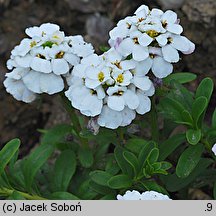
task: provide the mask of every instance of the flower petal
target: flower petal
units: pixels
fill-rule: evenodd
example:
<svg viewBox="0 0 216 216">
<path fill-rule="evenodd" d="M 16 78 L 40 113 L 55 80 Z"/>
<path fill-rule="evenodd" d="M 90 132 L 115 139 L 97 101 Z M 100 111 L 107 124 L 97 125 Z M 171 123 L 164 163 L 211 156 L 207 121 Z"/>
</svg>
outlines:
<svg viewBox="0 0 216 216">
<path fill-rule="evenodd" d="M 146 91 L 150 89 L 152 84 L 152 83 L 149 78 L 145 76 L 143 77 L 135 76 L 133 82 L 136 87 L 144 91 Z"/>
<path fill-rule="evenodd" d="M 173 69 L 173 65 L 168 62 L 167 62 L 161 57 L 155 57 L 153 61 L 152 71 L 155 76 L 159 78 L 164 78 L 170 74 L 172 73 Z"/>
<path fill-rule="evenodd" d="M 37 58 L 39 57 L 34 57 L 30 65 L 33 70 L 45 73 L 51 73 L 52 71 L 51 62 L 45 59 Z"/>
<path fill-rule="evenodd" d="M 146 47 L 144 47 L 140 45 L 134 45 L 133 50 L 133 54 L 132 52 L 133 56 L 133 59 L 136 61 L 142 61 L 148 58 L 149 56 L 148 48 Z"/>
<path fill-rule="evenodd" d="M 70 69 L 68 64 L 66 60 L 64 59 L 52 59 L 51 64 L 52 64 L 52 68 L 53 72 L 57 75 L 65 74 L 69 72 L 69 68 Z"/>
<path fill-rule="evenodd" d="M 123 94 L 123 95 L 125 102 L 125 103 L 129 108 L 133 110 L 137 109 L 137 108 L 139 105 L 139 99 L 138 97 L 133 91 L 129 90 L 127 91 Z"/>
<path fill-rule="evenodd" d="M 123 97 L 121 96 L 109 96 L 107 102 L 108 107 L 112 109 L 113 110 L 117 111 L 121 111 L 123 110 L 125 106 L 125 102 Z"/>
<path fill-rule="evenodd" d="M 100 126 L 112 129 L 115 129 L 119 127 L 122 123 L 122 116 L 121 112 L 118 112 L 111 109 L 107 106 L 104 106 L 100 115 L 99 114 L 98 123 Z"/>
<path fill-rule="evenodd" d="M 146 96 L 140 92 L 138 91 L 137 95 L 139 98 L 140 103 L 139 104 L 138 108 L 136 109 L 137 113 L 142 115 L 150 111 L 151 109 L 151 100 Z"/>
<path fill-rule="evenodd" d="M 126 57 L 131 54 L 134 46 L 134 43 L 132 39 L 131 38 L 127 38 L 123 40 L 120 44 L 117 50 L 117 51 L 123 55 L 125 57 Z"/>
<path fill-rule="evenodd" d="M 142 36 L 138 38 L 138 41 L 140 45 L 144 46 L 144 47 L 149 45 L 149 43 L 150 45 L 153 40 L 153 38 L 152 38 L 148 35 L 145 33 L 143 34 L 142 35 Z"/>
<path fill-rule="evenodd" d="M 179 55 L 178 51 L 174 48 L 173 49 L 172 45 L 167 45 L 163 47 L 162 46 L 162 51 L 164 59 L 168 62 L 173 63 L 177 63 L 179 60 Z"/>
</svg>

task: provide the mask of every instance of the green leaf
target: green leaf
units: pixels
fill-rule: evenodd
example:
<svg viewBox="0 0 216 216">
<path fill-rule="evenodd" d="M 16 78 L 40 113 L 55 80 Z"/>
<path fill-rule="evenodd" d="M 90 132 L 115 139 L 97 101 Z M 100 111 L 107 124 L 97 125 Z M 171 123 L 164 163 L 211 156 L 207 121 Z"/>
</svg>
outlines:
<svg viewBox="0 0 216 216">
<path fill-rule="evenodd" d="M 213 92 L 214 86 L 213 80 L 209 78 L 204 78 L 206 79 L 203 79 L 198 87 L 196 92 L 195 97 L 196 98 L 203 96 L 207 98 L 208 101 L 210 101 L 211 96 Z"/>
<path fill-rule="evenodd" d="M 25 200 L 25 199 L 19 192 L 15 191 L 6 199 L 9 200 Z"/>
<path fill-rule="evenodd" d="M 184 178 L 180 178 L 174 174 L 166 176 L 161 176 L 161 180 L 163 181 L 166 186 L 167 190 L 168 190 L 171 192 L 179 191 L 180 190 L 184 188 L 195 180 L 198 176 L 203 175 L 203 173 L 207 168 L 211 163 L 212 165 L 213 160 L 209 159 L 201 158 L 201 159 L 198 164 L 194 169 L 192 172 L 188 177 Z"/>
<path fill-rule="evenodd" d="M 44 145 L 51 145 L 55 146 L 66 141 L 67 135 L 71 134 L 72 128 L 70 125 L 58 125 L 54 127 L 46 132 L 43 136 L 41 140 L 41 144 Z"/>
<path fill-rule="evenodd" d="M 161 161 L 167 158 L 175 149 L 186 141 L 185 136 L 185 134 L 178 134 L 176 135 L 175 135 L 171 137 L 163 142 L 158 146 L 160 151 L 159 160 Z"/>
<path fill-rule="evenodd" d="M 78 153 L 78 157 L 80 162 L 83 167 L 88 168 L 92 166 L 94 161 L 93 154 L 91 150 L 89 149 L 80 147 Z"/>
<path fill-rule="evenodd" d="M 196 79 L 197 77 L 198 76 L 192 73 L 184 72 L 181 73 L 174 73 L 163 79 L 165 85 L 166 84 L 170 84 L 172 80 L 175 80 L 182 84 L 184 84 L 192 81 Z"/>
<path fill-rule="evenodd" d="M 100 185 L 92 181 L 90 181 L 89 185 L 91 189 L 97 193 L 104 195 L 111 194 L 115 192 L 115 191 L 108 187 Z"/>
<path fill-rule="evenodd" d="M 112 176 L 112 175 L 104 171 L 97 170 L 90 173 L 91 180 L 98 184 L 103 186 L 107 186 L 109 184 L 107 183 Z"/>
<path fill-rule="evenodd" d="M 124 159 L 123 155 L 124 149 L 118 146 L 117 146 L 114 151 L 114 155 L 117 162 L 120 168 L 124 174 L 127 174 L 132 177 L 133 175 L 133 170 L 126 160 Z"/>
<path fill-rule="evenodd" d="M 132 138 L 134 139 L 129 139 L 126 144 L 125 147 L 132 152 L 136 154 L 139 154 L 143 147 L 147 145 L 148 143 L 149 142 L 145 140 L 140 138 Z"/>
<path fill-rule="evenodd" d="M 177 176 L 181 178 L 185 178 L 188 177 L 197 165 L 199 162 L 201 158 L 201 156 L 204 150 L 204 146 L 200 144 L 199 144 L 195 146 L 190 146 L 183 152 L 178 161 L 177 167 L 176 168 L 176 172 Z"/>
<path fill-rule="evenodd" d="M 186 135 L 186 136 L 188 143 L 192 144 L 190 145 L 194 145 L 198 144 L 202 136 L 201 131 L 202 130 L 198 130 L 191 129 L 187 130 Z"/>
<path fill-rule="evenodd" d="M 134 170 L 134 174 L 136 177 L 140 169 L 139 162 L 136 156 L 132 153 L 128 151 L 124 151 L 123 154 L 124 159 L 128 162 L 133 169 Z"/>
<path fill-rule="evenodd" d="M 215 108 L 212 118 L 212 127 L 215 128 L 216 128 L 216 110 Z"/>
<path fill-rule="evenodd" d="M 140 182 L 143 188 L 144 189 L 150 191 L 156 191 L 160 193 L 167 194 L 168 194 L 166 190 L 161 186 L 156 183 L 155 181 L 149 180 L 147 181 Z"/>
<path fill-rule="evenodd" d="M 145 144 L 145 145 L 140 152 L 138 158 L 138 160 L 142 169 L 143 165 L 144 166 L 145 161 L 146 161 L 149 154 L 152 150 L 153 148 L 154 150 L 155 144 L 154 142 L 149 142 Z"/>
<path fill-rule="evenodd" d="M 115 160 L 114 156 L 112 154 L 111 158 L 110 156 L 106 164 L 105 171 L 111 174 L 112 175 L 116 175 L 120 170 L 120 168 Z"/>
<path fill-rule="evenodd" d="M 153 148 L 155 149 L 152 149 L 148 156 L 147 161 L 148 159 L 149 164 L 151 164 L 151 165 L 156 162 L 157 162 L 159 155 L 159 149 L 157 148 Z"/>
<path fill-rule="evenodd" d="M 14 139 L 9 142 L 1 149 L 0 154 L 0 175 L 1 175 L 7 165 L 16 153 L 18 151 L 20 144 L 20 140 L 18 139 Z"/>
<path fill-rule="evenodd" d="M 55 200 L 78 200 L 80 199 L 76 196 L 70 193 L 66 192 L 55 192 L 54 194 L 53 192 L 50 198 L 50 199 Z"/>
<path fill-rule="evenodd" d="M 67 191 L 67 189 L 72 178 L 76 170 L 76 156 L 72 150 L 65 150 L 65 151 L 61 153 L 61 154 L 57 159 L 55 163 L 54 170 L 53 183 L 53 187 L 54 191 Z"/>
<path fill-rule="evenodd" d="M 123 175 L 117 175 L 111 178 L 108 182 L 109 187 L 113 189 L 119 189 L 128 188 L 132 186 L 132 181 L 127 175 L 121 174 Z"/>
<path fill-rule="evenodd" d="M 116 200 L 116 194 L 115 193 L 113 194 L 108 194 L 104 196 L 101 198 L 99 199 L 102 200 Z"/>
<path fill-rule="evenodd" d="M 213 196 L 216 201 L 216 182 L 214 183 L 213 192 Z"/>
<path fill-rule="evenodd" d="M 30 189 L 34 180 L 35 176 L 39 170 L 44 164 L 52 154 L 54 150 L 54 147 L 51 145 L 42 145 L 38 147 L 29 155 L 24 164 L 24 177 L 26 186 L 28 191 L 30 191 Z"/>
<path fill-rule="evenodd" d="M 194 120 L 194 123 L 196 128 L 200 128 L 202 126 L 197 124 L 199 123 L 198 122 L 201 116 L 206 109 L 208 105 L 208 101 L 207 101 L 206 97 L 201 96 L 197 98 L 196 98 L 194 102 L 193 101 L 192 112 L 192 116 Z"/>
</svg>

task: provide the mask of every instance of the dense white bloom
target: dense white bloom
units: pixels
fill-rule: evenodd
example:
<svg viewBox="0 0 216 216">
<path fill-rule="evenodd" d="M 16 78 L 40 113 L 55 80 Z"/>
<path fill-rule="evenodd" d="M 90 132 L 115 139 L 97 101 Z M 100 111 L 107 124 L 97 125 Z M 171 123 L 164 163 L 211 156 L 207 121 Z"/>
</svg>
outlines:
<svg viewBox="0 0 216 216">
<path fill-rule="evenodd" d="M 212 148 L 212 151 L 215 155 L 216 157 L 216 144 L 214 144 Z"/>
<path fill-rule="evenodd" d="M 172 200 L 166 195 L 162 194 L 155 191 L 149 191 L 143 192 L 141 195 L 138 191 L 132 190 L 134 191 L 126 191 L 126 192 L 123 196 L 121 195 L 117 195 L 117 200 Z"/>
<path fill-rule="evenodd" d="M 74 36 L 66 37 L 64 33 L 60 30 L 59 25 L 47 23 L 37 27 L 33 27 L 27 28 L 25 32 L 31 38 L 24 38 L 19 45 L 14 48 L 11 53 L 11 56 L 7 63 L 7 68 L 13 71 L 6 74 L 6 79 L 4 83 L 7 91 L 17 99 L 28 103 L 34 101 L 37 94 L 46 93 L 51 95 L 60 92 L 64 89 L 64 77 L 68 76 L 72 67 L 80 63 L 81 58 L 85 57 L 93 53 L 93 49 L 92 45 L 85 43 L 82 36 Z"/>
<path fill-rule="evenodd" d="M 76 65 L 73 70 L 71 75 L 68 79 L 69 89 L 65 94 L 71 102 L 73 106 L 86 116 L 97 117 L 97 121 L 100 126 L 115 129 L 121 126 L 128 126 L 135 118 L 137 113 L 142 115 L 150 111 L 151 107 L 151 100 L 148 98 L 154 94 L 154 87 L 151 81 L 145 74 L 141 73 L 141 69 L 137 63 L 133 60 L 128 60 L 119 55 L 115 49 L 112 48 L 101 56 L 94 54 L 82 59 L 80 64 Z"/>
<path fill-rule="evenodd" d="M 115 48 L 118 52 L 118 53 L 124 57 L 129 57 L 138 62 L 142 62 L 148 70 L 144 69 L 147 73 L 151 70 L 155 76 L 159 78 L 163 78 L 169 75 L 173 71 L 173 67 L 171 63 L 177 63 L 180 59 L 179 51 L 185 54 L 190 54 L 195 50 L 195 45 L 189 40 L 185 36 L 181 36 L 183 29 L 178 18 L 176 13 L 170 10 L 164 12 L 158 9 L 154 9 L 150 10 L 147 6 L 143 5 L 138 8 L 133 16 L 127 17 L 123 20 L 119 21 L 116 27 L 110 31 L 110 38 L 109 42 L 111 46 Z"/>
</svg>

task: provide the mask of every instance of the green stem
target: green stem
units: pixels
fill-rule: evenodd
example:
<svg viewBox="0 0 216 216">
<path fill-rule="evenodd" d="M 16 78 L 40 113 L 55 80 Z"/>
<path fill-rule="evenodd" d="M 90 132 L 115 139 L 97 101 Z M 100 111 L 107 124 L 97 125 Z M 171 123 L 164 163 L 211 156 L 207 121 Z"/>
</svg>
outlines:
<svg viewBox="0 0 216 216">
<path fill-rule="evenodd" d="M 64 106 L 69 115 L 75 132 L 81 143 L 83 148 L 89 148 L 88 143 L 88 141 L 80 136 L 80 132 L 82 131 L 82 127 L 81 126 L 78 118 L 72 106 L 71 105 L 70 101 L 67 99 L 63 92 L 61 93 L 60 94 L 61 98 Z"/>
<path fill-rule="evenodd" d="M 152 105 L 150 114 L 151 118 L 151 128 L 152 140 L 154 140 L 156 142 L 160 141 L 159 140 L 159 134 L 158 119 L 156 108 L 155 99 L 155 97 L 153 97 L 152 100 Z"/>
<path fill-rule="evenodd" d="M 125 144 L 124 133 L 123 129 L 122 128 L 118 128 L 117 131 L 117 133 L 120 146 L 121 145 Z"/>
<path fill-rule="evenodd" d="M 0 194 L 2 194 L 7 197 L 12 195 L 15 191 L 25 198 L 29 200 L 46 200 L 46 198 L 41 197 L 37 195 L 31 195 L 27 193 L 11 189 L 3 188 L 0 189 Z"/>
</svg>

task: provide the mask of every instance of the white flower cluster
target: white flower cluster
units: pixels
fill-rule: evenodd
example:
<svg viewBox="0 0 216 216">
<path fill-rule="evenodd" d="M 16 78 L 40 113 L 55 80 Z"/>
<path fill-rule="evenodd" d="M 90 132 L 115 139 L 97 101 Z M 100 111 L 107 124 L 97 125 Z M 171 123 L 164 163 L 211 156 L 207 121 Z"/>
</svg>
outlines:
<svg viewBox="0 0 216 216">
<path fill-rule="evenodd" d="M 123 196 L 121 195 L 117 195 L 117 200 L 171 200 L 168 196 L 161 193 L 159 193 L 155 191 L 147 191 L 142 193 L 142 194 L 137 191 L 133 190 L 134 191 L 126 191 L 126 192 Z"/>
<path fill-rule="evenodd" d="M 216 157 L 216 144 L 214 144 L 212 148 L 212 151 Z"/>
<path fill-rule="evenodd" d="M 72 67 L 80 63 L 80 59 L 89 55 L 94 52 L 92 45 L 85 43 L 82 36 L 74 36 L 66 37 L 64 33 L 60 29 L 58 25 L 47 23 L 42 25 L 39 27 L 26 28 L 26 34 L 31 38 L 26 38 L 21 41 L 20 45 L 16 46 L 11 52 L 11 56 L 7 63 L 7 68 L 13 71 L 6 74 L 6 79 L 4 82 L 7 92 L 13 95 L 18 100 L 29 103 L 36 99 L 37 94 L 46 93 L 51 95 L 60 92 L 64 89 L 64 83 L 63 76 L 67 76 Z"/>
<path fill-rule="evenodd" d="M 6 90 L 18 100 L 26 102 L 31 102 L 35 99 L 37 94 L 45 93 L 52 94 L 60 92 L 64 89 L 64 76 L 67 80 L 69 88 L 65 94 L 71 102 L 73 107 L 77 109 L 86 116 L 93 117 L 99 126 L 115 129 L 121 126 L 128 126 L 135 118 L 137 113 L 142 115 L 150 111 L 151 107 L 151 102 L 149 97 L 153 95 L 155 91 L 154 86 L 151 80 L 147 75 L 150 69 L 157 78 L 164 78 L 174 71 L 172 63 L 178 62 L 180 58 L 179 51 L 185 54 L 193 53 L 195 45 L 185 37 L 180 35 L 184 30 L 179 24 L 177 14 L 169 10 L 165 12 L 158 9 L 149 10 L 147 6 L 143 5 L 136 10 L 134 16 L 127 17 L 119 22 L 115 28 L 110 33 L 110 43 L 112 47 L 109 51 L 100 56 L 94 53 L 92 45 L 85 43 L 81 36 L 75 36 L 67 37 L 60 30 L 58 25 L 48 23 L 40 26 L 26 29 L 26 34 L 31 38 L 26 38 L 21 41 L 20 45 L 15 47 L 7 64 L 8 69 L 13 71 L 6 74 L 6 79 L 4 83 Z"/>
<path fill-rule="evenodd" d="M 196 46 L 189 40 L 185 36 L 181 36 L 183 29 L 178 18 L 176 13 L 170 10 L 164 12 L 158 9 L 154 9 L 150 10 L 146 5 L 141 5 L 136 11 L 134 16 L 130 16 L 118 22 L 117 26 L 110 33 L 110 45 L 114 47 L 119 53 L 125 57 L 131 55 L 134 61 L 141 62 L 145 65 L 146 70 L 150 71 L 151 70 L 155 76 L 159 78 L 163 78 L 167 76 L 172 73 L 173 69 L 172 63 L 176 63 L 180 60 L 179 51 L 185 54 L 189 54 L 193 52 Z"/>
<path fill-rule="evenodd" d="M 133 59 L 127 60 L 114 49 L 110 49 L 109 51 L 100 56 L 94 54 L 82 59 L 80 64 L 75 66 L 72 72 L 72 75 L 68 81 L 70 88 L 65 94 L 72 103 L 72 106 L 80 110 L 81 113 L 87 116 L 96 117 L 97 115 L 97 121 L 100 126 L 115 129 L 121 126 L 129 125 L 136 116 L 136 113 L 140 114 L 144 114 L 150 110 L 151 104 L 149 97 L 153 95 L 155 90 L 152 82 L 145 74 L 145 66 L 141 63 L 136 63 Z"/>
</svg>

